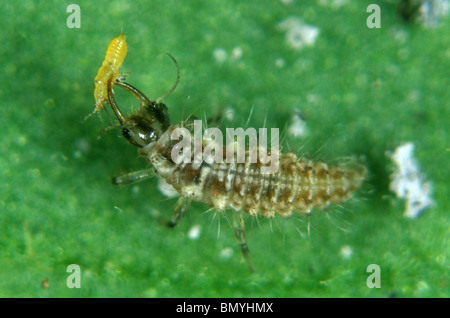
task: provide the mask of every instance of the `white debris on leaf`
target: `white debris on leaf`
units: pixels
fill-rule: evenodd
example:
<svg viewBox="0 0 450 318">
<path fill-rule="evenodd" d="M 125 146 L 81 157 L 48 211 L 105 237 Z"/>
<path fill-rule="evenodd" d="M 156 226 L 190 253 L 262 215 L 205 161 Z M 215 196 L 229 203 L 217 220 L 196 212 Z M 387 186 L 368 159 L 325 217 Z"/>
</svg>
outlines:
<svg viewBox="0 0 450 318">
<path fill-rule="evenodd" d="M 278 68 L 281 68 L 285 66 L 285 60 L 281 58 L 277 58 L 279 59 L 276 59 L 275 64 Z"/>
<path fill-rule="evenodd" d="M 298 50 L 304 47 L 313 46 L 319 34 L 319 28 L 314 26 L 303 23 L 299 17 L 288 17 L 278 24 L 278 28 L 281 30 L 286 31 L 286 40 L 289 46 L 293 48 Z"/>
<path fill-rule="evenodd" d="M 214 57 L 217 62 L 222 63 L 226 61 L 224 60 L 227 60 L 228 55 L 225 49 L 221 48 L 216 48 L 215 50 L 214 48 L 213 55 Z"/>
<path fill-rule="evenodd" d="M 406 204 L 405 217 L 416 218 L 425 209 L 433 205 L 433 201 L 431 197 L 432 191 L 432 187 L 430 182 L 425 182 L 424 177 L 420 172 L 418 165 L 413 155 L 414 145 L 410 142 L 398 147 L 390 157 L 396 165 L 396 169 L 391 178 L 390 190 L 395 192 L 398 198 L 406 198 Z"/>
<path fill-rule="evenodd" d="M 195 225 L 189 230 L 188 234 L 188 238 L 192 240 L 197 240 L 200 236 L 201 231 L 201 227 L 199 225 Z"/>
<path fill-rule="evenodd" d="M 421 0 L 417 1 L 420 6 L 418 10 L 418 21 L 427 27 L 432 28 L 437 26 L 440 18 L 447 16 L 450 10 L 450 4 L 448 0 Z"/>
<path fill-rule="evenodd" d="M 231 55 L 234 60 L 237 60 L 241 58 L 243 54 L 243 51 L 241 47 L 237 46 L 238 47 L 233 48 Z"/>
<path fill-rule="evenodd" d="M 168 184 L 163 178 L 159 178 L 158 187 L 158 188 L 162 194 L 163 194 L 167 197 L 171 198 L 177 196 L 178 194 L 178 192 L 174 189 L 172 185 Z"/>
<path fill-rule="evenodd" d="M 340 254 L 344 259 L 350 259 L 353 253 L 353 251 L 351 247 L 347 245 L 345 245 L 341 247 Z"/>
<path fill-rule="evenodd" d="M 90 145 L 87 140 L 83 139 L 80 139 L 76 141 L 75 148 L 76 149 L 73 154 L 73 157 L 77 159 L 79 159 L 84 155 L 88 153 L 90 149 Z"/>
<path fill-rule="evenodd" d="M 306 123 L 303 117 L 299 111 L 295 110 L 291 119 L 291 123 L 288 128 L 288 134 L 294 137 L 301 137 L 306 135 L 307 131 Z"/>
<path fill-rule="evenodd" d="M 347 4 L 348 2 L 348 0 L 319 0 L 319 4 L 323 6 L 329 6 L 333 8 L 334 9 L 338 9 Z"/>
<path fill-rule="evenodd" d="M 224 259 L 230 259 L 232 257 L 233 253 L 233 249 L 228 247 L 223 249 L 220 252 L 220 257 Z"/>
<path fill-rule="evenodd" d="M 140 192 L 140 187 L 138 185 L 134 185 L 133 187 L 132 185 L 131 192 L 136 195 Z"/>
</svg>

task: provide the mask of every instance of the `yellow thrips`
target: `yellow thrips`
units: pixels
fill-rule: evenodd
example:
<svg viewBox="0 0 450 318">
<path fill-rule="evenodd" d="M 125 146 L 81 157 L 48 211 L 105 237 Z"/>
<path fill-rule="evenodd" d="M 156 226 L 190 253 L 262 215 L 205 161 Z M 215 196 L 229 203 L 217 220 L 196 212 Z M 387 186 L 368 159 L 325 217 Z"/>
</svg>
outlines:
<svg viewBox="0 0 450 318">
<path fill-rule="evenodd" d="M 96 77 L 95 78 L 95 88 L 94 95 L 96 102 L 95 106 L 95 111 L 101 110 L 108 101 L 107 95 L 108 89 L 108 83 L 112 86 L 117 79 L 121 75 L 118 71 L 122 64 L 124 60 L 127 53 L 127 48 L 126 39 L 125 35 L 121 34 L 118 37 L 113 39 L 109 45 L 106 54 L 105 59 L 102 65 L 99 69 Z"/>
</svg>

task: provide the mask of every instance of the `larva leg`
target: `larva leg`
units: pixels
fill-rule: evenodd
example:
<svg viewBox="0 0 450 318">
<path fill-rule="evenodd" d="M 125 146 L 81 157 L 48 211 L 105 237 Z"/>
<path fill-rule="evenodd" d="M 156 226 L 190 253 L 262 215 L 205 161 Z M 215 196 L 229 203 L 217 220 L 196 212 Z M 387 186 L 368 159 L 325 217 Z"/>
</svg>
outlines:
<svg viewBox="0 0 450 318">
<path fill-rule="evenodd" d="M 236 238 L 240 246 L 243 257 L 248 267 L 250 272 L 254 272 L 254 269 L 250 253 L 248 246 L 245 232 L 244 221 L 242 215 L 242 213 L 238 213 L 234 212 L 233 215 L 233 227 Z"/>
<path fill-rule="evenodd" d="M 110 126 L 105 127 L 101 129 L 98 133 L 97 137 L 99 138 L 104 134 L 111 130 L 116 129 L 121 129 L 122 127 L 122 126 L 114 124 L 114 123 L 108 111 L 107 112 L 107 108 L 103 108 L 105 112 L 107 117 L 110 124 Z M 103 122 L 103 118 L 101 117 L 99 112 L 97 112 L 101 121 Z M 94 109 L 94 113 L 96 112 Z"/>
<path fill-rule="evenodd" d="M 98 138 L 99 138 L 106 133 L 111 130 L 115 129 L 119 129 L 123 128 L 119 125 L 112 125 L 101 129 L 98 133 Z"/>
<path fill-rule="evenodd" d="M 190 199 L 186 197 L 180 197 L 180 198 L 176 207 L 173 215 L 170 221 L 167 222 L 167 226 L 172 228 L 179 224 L 183 217 L 185 213 L 188 209 L 190 205 Z"/>
<path fill-rule="evenodd" d="M 143 181 L 150 178 L 154 176 L 154 173 L 153 168 L 149 168 L 151 169 L 146 169 L 132 172 L 121 176 L 115 177 L 112 178 L 112 183 L 116 185 L 127 185 Z"/>
</svg>

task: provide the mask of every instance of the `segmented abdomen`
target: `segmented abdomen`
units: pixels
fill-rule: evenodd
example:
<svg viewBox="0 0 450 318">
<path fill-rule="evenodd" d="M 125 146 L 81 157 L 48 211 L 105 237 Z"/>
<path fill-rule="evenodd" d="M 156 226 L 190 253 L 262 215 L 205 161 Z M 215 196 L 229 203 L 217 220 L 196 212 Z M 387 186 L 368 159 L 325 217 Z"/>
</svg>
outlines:
<svg viewBox="0 0 450 318">
<path fill-rule="evenodd" d="M 120 75 L 119 70 L 126 56 L 127 52 L 127 48 L 126 39 L 125 35 L 121 34 L 118 37 L 113 39 L 110 43 L 107 50 L 104 61 L 99 69 L 97 74 L 95 78 L 95 88 L 94 95 L 96 102 L 96 106 L 95 104 L 96 111 L 101 110 L 107 102 L 107 87 L 108 81 L 112 85 Z"/>
<path fill-rule="evenodd" d="M 149 152 L 145 154 L 158 173 L 182 195 L 197 201 L 203 202 L 219 210 L 230 209 L 241 210 L 251 215 L 261 214 L 271 218 L 275 213 L 288 217 L 292 212 L 307 213 L 316 208 L 322 208 L 330 204 L 342 202 L 349 198 L 352 194 L 362 183 L 366 173 L 365 167 L 355 164 L 349 167 L 339 166 L 331 166 L 320 162 L 314 163 L 303 159 L 299 160 L 293 153 L 279 155 L 279 166 L 276 172 L 272 174 L 261 174 L 261 167 L 265 165 L 260 162 L 250 163 L 248 150 L 245 163 L 225 163 L 208 163 L 204 161 L 197 163 L 187 163 L 175 164 L 170 157 L 173 144 L 163 135 Z"/>
</svg>

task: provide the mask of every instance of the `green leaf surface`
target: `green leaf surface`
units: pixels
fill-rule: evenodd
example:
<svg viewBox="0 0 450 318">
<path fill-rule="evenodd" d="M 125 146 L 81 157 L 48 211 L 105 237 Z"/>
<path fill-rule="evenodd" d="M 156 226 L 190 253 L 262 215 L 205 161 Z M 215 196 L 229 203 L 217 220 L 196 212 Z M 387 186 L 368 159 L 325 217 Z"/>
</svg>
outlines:
<svg viewBox="0 0 450 318">
<path fill-rule="evenodd" d="M 81 28 L 67 28 L 66 1 L 24 1 L 5 1 L 0 6 L 1 49 L 0 124 L 3 128 L 0 167 L 0 297 L 449 297 L 449 181 L 450 55 L 450 23 L 447 16 L 435 29 L 403 22 L 393 1 L 380 1 L 381 29 L 369 29 L 366 25 L 368 1 L 197 1 L 77 1 L 81 9 Z M 280 128 L 282 149 L 332 163 L 347 157 L 360 157 L 370 170 L 367 182 L 354 198 L 341 206 L 315 212 L 309 217 L 297 215 L 287 220 L 245 217 L 248 240 L 257 272 L 248 272 L 226 216 L 212 212 L 203 203 L 193 203 L 183 222 L 174 229 L 166 229 L 157 218 L 171 218 L 177 199 L 168 199 L 159 191 L 157 179 L 126 187 L 112 186 L 110 177 L 149 166 L 115 129 L 97 139 L 98 132 L 109 124 L 96 116 L 83 120 L 93 109 L 94 78 L 102 62 L 108 43 L 122 31 L 127 36 L 128 54 L 121 71 L 130 73 L 127 80 L 154 99 L 163 94 L 175 81 L 176 69 L 165 53 L 173 54 L 181 67 L 181 81 L 175 92 L 165 99 L 173 124 L 191 115 L 207 119 L 233 110 L 234 120 L 225 120 L 221 127 L 258 127 Z M 427 180 L 432 183 L 435 204 L 416 219 L 404 218 L 404 202 L 389 191 L 389 179 L 394 167 L 387 153 L 405 142 L 414 142 L 416 157 Z M 280 24 L 291 16 L 319 29 L 315 44 L 299 49 L 291 47 Z M 304 115 L 309 134 L 299 139 L 285 133 L 295 109 Z M 81 288 L 67 288 L 67 268 L 72 263 L 81 267 Z M 381 288 L 367 288 L 368 265 L 377 263 L 381 270 Z M 200 237 L 190 240 L 188 232 L 199 225 Z M 118 93 L 123 105 L 131 101 Z M 48 288 L 42 288 L 43 279 L 48 280 Z"/>
</svg>

